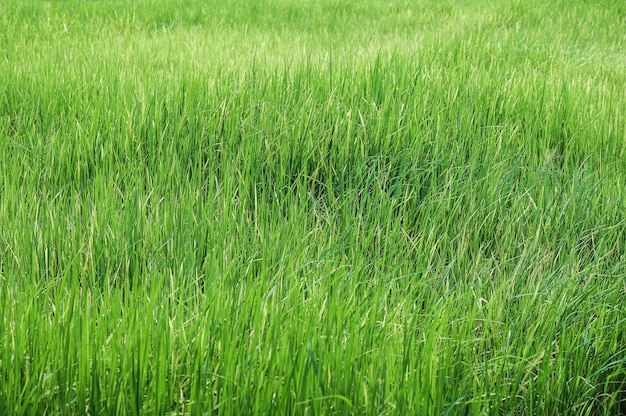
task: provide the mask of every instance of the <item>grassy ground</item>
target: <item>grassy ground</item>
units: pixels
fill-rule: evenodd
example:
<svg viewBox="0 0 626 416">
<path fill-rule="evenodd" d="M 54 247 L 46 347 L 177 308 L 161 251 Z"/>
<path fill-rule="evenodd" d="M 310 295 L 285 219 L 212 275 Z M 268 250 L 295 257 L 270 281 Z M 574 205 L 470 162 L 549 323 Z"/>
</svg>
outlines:
<svg viewBox="0 0 626 416">
<path fill-rule="evenodd" d="M 178 415 L 182 414 L 626 414 L 626 50 L 626 8 L 621 1 L 509 1 L 257 0 L 167 2 L 163 0 L 42 1 L 6 0 L 0 8 L 0 414 Z"/>
</svg>

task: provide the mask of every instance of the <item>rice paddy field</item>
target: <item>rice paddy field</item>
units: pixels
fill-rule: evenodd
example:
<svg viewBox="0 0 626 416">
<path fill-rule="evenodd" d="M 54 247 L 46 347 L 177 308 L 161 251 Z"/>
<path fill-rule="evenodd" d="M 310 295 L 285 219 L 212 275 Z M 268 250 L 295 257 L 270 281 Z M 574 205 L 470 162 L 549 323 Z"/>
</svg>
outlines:
<svg viewBox="0 0 626 416">
<path fill-rule="evenodd" d="M 344 415 L 626 415 L 626 5 L 623 1 L 333 0 L 98 0 L 5 0 L 0 3 L 0 415 L 219 415 L 250 414 Z"/>
</svg>

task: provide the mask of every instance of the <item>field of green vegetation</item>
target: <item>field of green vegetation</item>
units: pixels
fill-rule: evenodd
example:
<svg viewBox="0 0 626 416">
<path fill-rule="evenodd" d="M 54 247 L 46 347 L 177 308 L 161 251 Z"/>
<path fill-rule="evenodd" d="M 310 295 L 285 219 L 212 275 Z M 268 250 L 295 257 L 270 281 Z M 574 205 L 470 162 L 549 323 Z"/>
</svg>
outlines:
<svg viewBox="0 0 626 416">
<path fill-rule="evenodd" d="M 395 415 L 614 415 L 626 413 L 626 4 L 622 1 L 456 0 L 137 0 L 5 0 L 0 3 L 0 415 L 229 415 L 234 414 Z"/>
</svg>

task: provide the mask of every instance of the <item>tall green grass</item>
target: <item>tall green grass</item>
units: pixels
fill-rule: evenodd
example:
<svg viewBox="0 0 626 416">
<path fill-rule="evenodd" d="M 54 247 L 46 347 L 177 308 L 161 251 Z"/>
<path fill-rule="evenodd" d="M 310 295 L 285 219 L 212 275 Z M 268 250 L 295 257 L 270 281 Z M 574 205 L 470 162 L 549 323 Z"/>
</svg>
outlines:
<svg viewBox="0 0 626 416">
<path fill-rule="evenodd" d="M 544 414 L 626 414 L 626 209 L 625 9 L 619 1 L 515 2 L 290 1 L 76 1 L 53 2 L 10 0 L 0 5 L 0 365 L 0 414 Z"/>
</svg>

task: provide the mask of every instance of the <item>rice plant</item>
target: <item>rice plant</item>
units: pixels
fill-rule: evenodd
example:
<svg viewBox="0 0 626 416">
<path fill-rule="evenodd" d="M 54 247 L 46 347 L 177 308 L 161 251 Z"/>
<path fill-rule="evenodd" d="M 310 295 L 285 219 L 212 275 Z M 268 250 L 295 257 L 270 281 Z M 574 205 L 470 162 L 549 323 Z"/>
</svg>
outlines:
<svg viewBox="0 0 626 416">
<path fill-rule="evenodd" d="M 329 0 L 215 1 L 115 0 L 58 2 L 7 0 L 0 8 L 0 414 L 120 415 L 341 414 L 609 414 L 626 414 L 626 96 L 625 7 L 618 1 L 435 1 Z"/>
</svg>

